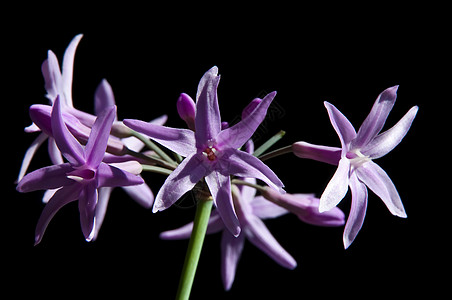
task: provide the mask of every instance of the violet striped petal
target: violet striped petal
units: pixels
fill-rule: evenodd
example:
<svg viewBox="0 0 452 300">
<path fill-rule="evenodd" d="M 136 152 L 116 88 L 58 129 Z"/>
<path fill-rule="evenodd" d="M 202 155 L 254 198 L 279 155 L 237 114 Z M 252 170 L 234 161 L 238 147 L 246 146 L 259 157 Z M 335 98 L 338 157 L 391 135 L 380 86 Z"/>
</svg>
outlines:
<svg viewBox="0 0 452 300">
<path fill-rule="evenodd" d="M 356 136 L 356 132 L 354 128 L 347 118 L 333 105 L 325 101 L 324 104 L 328 112 L 331 123 L 339 137 L 342 147 L 342 151 L 344 155 L 348 151 L 350 143 Z"/>
<path fill-rule="evenodd" d="M 329 210 L 337 206 L 337 205 L 343 198 L 346 194 L 348 190 L 350 163 L 348 159 L 344 158 L 339 161 L 338 167 L 335 173 L 328 184 L 320 198 L 319 211 L 321 213 Z"/>
</svg>

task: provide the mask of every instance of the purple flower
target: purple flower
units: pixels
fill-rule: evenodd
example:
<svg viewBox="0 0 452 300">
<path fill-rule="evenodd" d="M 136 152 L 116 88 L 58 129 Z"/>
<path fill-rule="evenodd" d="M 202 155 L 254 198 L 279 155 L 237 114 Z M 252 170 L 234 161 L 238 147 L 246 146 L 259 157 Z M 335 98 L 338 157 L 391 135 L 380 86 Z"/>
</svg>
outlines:
<svg viewBox="0 0 452 300">
<path fill-rule="evenodd" d="M 69 131 L 64 122 L 60 100 L 58 95 L 52 108 L 51 125 L 54 138 L 59 149 L 68 162 L 39 169 L 26 175 L 19 183 L 16 189 L 20 192 L 29 192 L 37 190 L 58 189 L 46 205 L 38 221 L 35 237 L 36 245 L 40 242 L 49 222 L 59 209 L 68 203 L 78 199 L 82 232 L 88 242 L 92 239 L 97 222 L 95 216 L 98 203 L 98 189 L 102 187 L 129 186 L 144 183 L 140 177 L 102 162 L 115 115 L 116 107 L 112 106 L 101 113 L 93 125 L 86 147 L 82 146 Z"/>
<path fill-rule="evenodd" d="M 352 204 L 350 213 L 345 228 L 343 238 L 345 249 L 353 242 L 363 223 L 366 212 L 368 195 L 366 186 L 372 190 L 385 204 L 390 212 L 394 215 L 405 218 L 406 214 L 399 195 L 392 181 L 384 170 L 372 161 L 385 155 L 398 145 L 409 130 L 418 110 L 417 106 L 412 107 L 399 122 L 387 131 L 380 133 L 388 116 L 395 102 L 398 85 L 384 90 L 376 100 L 369 114 L 357 132 L 346 117 L 332 104 L 325 102 L 325 107 L 327 108 L 330 120 L 341 141 L 342 148 L 319 146 L 302 142 L 294 144 L 292 148 L 296 155 L 338 165 L 336 172 L 328 184 L 320 199 L 319 212 L 325 212 L 333 208 L 344 198 L 350 186 L 352 197 Z"/>
<path fill-rule="evenodd" d="M 221 250 L 221 272 L 223 283 L 225 290 L 229 290 L 233 283 L 238 262 L 244 247 L 246 238 L 253 244 L 283 267 L 293 269 L 297 266 L 295 259 L 279 244 L 270 232 L 261 219 L 269 219 L 278 217 L 289 213 L 285 209 L 268 201 L 262 196 L 255 197 L 256 190 L 247 186 L 238 186 L 232 185 L 234 204 L 236 208 L 239 220 L 242 227 L 242 231 L 238 237 L 233 236 L 230 231 L 226 229 L 224 224 L 219 214 L 218 210 L 214 210 L 211 215 L 208 226 L 207 231 L 210 234 L 222 231 Z M 185 239 L 190 237 L 193 227 L 193 222 L 174 230 L 161 233 L 160 237 L 163 239 Z M 255 179 L 247 179 L 250 183 L 255 183 Z"/>
<path fill-rule="evenodd" d="M 168 177 L 156 197 L 153 210 L 154 212 L 168 208 L 186 192 L 192 189 L 197 182 L 204 178 L 213 198 L 219 214 L 232 234 L 236 236 L 240 233 L 240 227 L 231 197 L 231 190 L 230 175 L 255 178 L 262 180 L 274 188 L 282 190 L 283 184 L 272 170 L 255 157 L 245 152 L 238 150 L 251 136 L 265 117 L 267 110 L 277 92 L 269 93 L 256 108 L 244 119 L 232 127 L 222 130 L 217 95 L 217 88 L 220 78 L 217 74 L 218 68 L 214 67 L 205 73 L 199 84 L 196 100 L 195 132 L 188 129 L 178 129 L 150 124 L 137 120 L 124 120 L 124 124 L 137 131 L 145 134 L 164 146 L 186 158 L 182 162 Z"/>
</svg>

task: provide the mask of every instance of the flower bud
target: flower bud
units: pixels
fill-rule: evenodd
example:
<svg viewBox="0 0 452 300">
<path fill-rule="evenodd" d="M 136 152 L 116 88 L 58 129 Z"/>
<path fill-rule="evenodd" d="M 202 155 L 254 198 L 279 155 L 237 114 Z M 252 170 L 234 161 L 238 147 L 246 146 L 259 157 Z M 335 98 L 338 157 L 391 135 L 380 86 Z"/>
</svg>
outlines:
<svg viewBox="0 0 452 300">
<path fill-rule="evenodd" d="M 196 108 L 195 103 L 192 98 L 188 95 L 182 92 L 177 101 L 177 110 L 180 117 L 180 118 L 184 120 L 189 128 L 194 131 L 195 129 L 195 118 Z"/>
<path fill-rule="evenodd" d="M 254 98 L 243 110 L 242 113 L 241 118 L 244 119 L 254 111 L 254 110 L 258 105 L 258 104 L 262 102 L 262 99 L 258 98 Z"/>
<path fill-rule="evenodd" d="M 292 145 L 292 151 L 297 157 L 310 159 L 334 165 L 338 165 L 339 161 L 341 158 L 341 150 L 340 148 L 316 145 L 305 142 L 297 142 Z"/>
<path fill-rule="evenodd" d="M 288 210 L 298 216 L 299 219 L 306 223 L 319 226 L 342 226 L 345 222 L 345 215 L 340 209 L 336 207 L 326 212 L 320 213 L 318 208 L 319 206 L 320 200 L 311 194 L 288 194 L 290 193 L 283 194 L 279 193 L 272 188 L 266 187 L 262 194 L 266 199 Z"/>
</svg>

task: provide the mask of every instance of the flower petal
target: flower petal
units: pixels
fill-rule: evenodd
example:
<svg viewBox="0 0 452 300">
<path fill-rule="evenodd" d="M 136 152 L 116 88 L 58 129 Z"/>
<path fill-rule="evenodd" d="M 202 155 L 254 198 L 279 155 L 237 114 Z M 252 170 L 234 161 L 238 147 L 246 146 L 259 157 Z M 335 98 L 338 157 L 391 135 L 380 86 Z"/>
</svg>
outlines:
<svg viewBox="0 0 452 300">
<path fill-rule="evenodd" d="M 55 100 L 52 111 L 51 116 L 51 121 L 52 133 L 58 147 L 65 158 L 74 166 L 80 166 L 85 164 L 85 152 L 82 146 L 77 140 L 70 132 L 66 126 L 64 122 L 61 110 L 61 106 L 59 96 Z"/>
<path fill-rule="evenodd" d="M 160 144 L 173 151 L 185 157 L 189 156 L 196 152 L 195 143 L 195 136 L 194 132 L 188 129 L 182 129 L 172 128 L 164 126 L 153 124 L 138 120 L 126 119 L 122 122 L 127 126 L 133 129 L 148 136 Z"/>
<path fill-rule="evenodd" d="M 46 97 L 53 103 L 58 94 L 62 92 L 62 77 L 57 57 L 50 49 L 48 52 L 48 57 L 43 63 L 41 67 L 42 72 L 44 79 L 45 85 L 45 89 L 47 93 Z"/>
<path fill-rule="evenodd" d="M 97 187 L 116 187 L 121 186 L 121 187 L 141 184 L 144 182 L 141 177 L 120 169 L 102 162 L 97 169 Z"/>
<path fill-rule="evenodd" d="M 96 208 L 98 200 L 97 183 L 94 181 L 84 184 L 84 185 L 79 197 L 78 205 L 79 207 L 81 228 L 84 235 L 86 241 L 91 241 L 94 235 L 95 229 L 95 216 Z"/>
<path fill-rule="evenodd" d="M 68 163 L 64 163 L 66 164 L 54 165 L 38 169 L 24 176 L 17 186 L 17 191 L 22 192 L 30 192 L 38 190 L 42 190 L 53 189 L 72 184 L 73 180 L 69 179 L 66 174 L 74 170 L 72 166 Z"/>
<path fill-rule="evenodd" d="M 124 186 L 122 187 L 127 194 L 134 200 L 139 204 L 145 208 L 150 208 L 153 206 L 155 197 L 152 191 L 149 186 L 145 183 L 140 184 L 132 186 Z"/>
<path fill-rule="evenodd" d="M 400 121 L 390 129 L 381 134 L 377 136 L 368 144 L 360 151 L 364 154 L 370 157 L 370 158 L 375 159 L 384 156 L 398 145 L 404 137 L 410 128 L 419 108 L 415 106 L 410 109 Z"/>
<path fill-rule="evenodd" d="M 229 175 L 224 175 L 217 171 L 214 171 L 205 177 L 206 182 L 212 195 L 215 206 L 224 223 L 226 228 L 236 237 L 241 233 L 240 224 L 238 220 L 237 215 L 235 211 L 231 194 L 231 186 L 230 179 Z"/>
<path fill-rule="evenodd" d="M 284 187 L 283 183 L 273 171 L 259 159 L 245 152 L 235 149 L 228 149 L 224 155 L 225 159 L 228 165 L 223 167 L 228 170 L 226 171 L 230 174 L 243 177 L 249 177 L 259 179 L 265 182 L 272 187 L 277 190 L 283 192 L 282 188 Z"/>
<path fill-rule="evenodd" d="M 80 193 L 83 186 L 77 183 L 73 183 L 73 184 L 60 189 L 56 191 L 54 195 L 45 206 L 43 211 L 38 221 L 35 232 L 35 245 L 39 244 L 50 221 L 60 208 L 69 203 L 78 199 Z"/>
<path fill-rule="evenodd" d="M 106 79 L 103 79 L 99 85 L 98 86 L 95 92 L 95 114 L 99 116 L 103 111 L 110 107 L 115 106 L 115 100 L 112 88 L 111 86 Z M 117 121 L 117 116 L 115 116 L 115 121 Z"/>
<path fill-rule="evenodd" d="M 236 237 L 232 236 L 229 231 L 224 231 L 222 235 L 221 246 L 221 274 L 224 288 L 226 291 L 230 289 L 234 281 L 237 265 L 243 249 L 245 243 L 245 239 L 243 235 Z"/>
<path fill-rule="evenodd" d="M 48 137 L 48 135 L 44 133 L 40 133 L 36 139 L 35 139 L 27 150 L 24 156 L 20 169 L 18 177 L 16 181 L 17 182 L 21 181 L 22 177 L 23 178 L 27 171 L 33 157 L 38 149 L 42 144 Z"/>
<path fill-rule="evenodd" d="M 394 86 L 387 89 L 380 94 L 377 98 L 369 114 L 360 127 L 356 138 L 353 142 L 353 148 L 360 148 L 366 145 L 380 132 L 383 127 L 388 116 L 396 100 L 398 86 Z"/>
<path fill-rule="evenodd" d="M 95 221 L 94 230 L 92 238 L 92 241 L 95 241 L 97 239 L 101 226 L 103 223 L 108 205 L 111 193 L 114 189 L 111 187 L 104 187 L 98 189 L 98 202 L 96 206 L 95 215 Z"/>
<path fill-rule="evenodd" d="M 186 239 L 190 238 L 192 232 L 193 226 L 193 222 L 191 222 L 177 229 L 167 231 L 160 233 L 160 238 L 166 240 L 173 240 Z M 206 234 L 216 233 L 224 229 L 224 223 L 219 215 L 215 209 L 211 215 L 209 220 L 207 229 Z"/>
<path fill-rule="evenodd" d="M 350 167 L 350 163 L 348 159 L 344 158 L 339 161 L 338 167 L 335 173 L 322 194 L 320 199 L 319 210 L 320 213 L 327 211 L 337 206 L 337 205 L 343 198 L 346 194 L 348 190 L 349 175 Z"/>
<path fill-rule="evenodd" d="M 194 187 L 198 181 L 202 179 L 206 174 L 207 170 L 203 164 L 203 158 L 196 154 L 186 157 L 173 172 L 169 175 L 160 189 L 157 195 L 154 203 L 153 212 L 161 211 L 166 209 L 176 202 L 183 195 Z"/>
<path fill-rule="evenodd" d="M 111 106 L 105 110 L 97 117 L 95 122 L 93 126 L 85 148 L 86 162 L 88 165 L 94 168 L 98 167 L 104 157 L 110 135 L 112 125 L 116 116 L 116 106 Z"/>
<path fill-rule="evenodd" d="M 348 150 L 350 142 L 356 137 L 356 132 L 354 128 L 347 118 L 333 105 L 325 101 L 324 104 L 327 109 L 331 123 L 333 126 L 340 139 L 344 155 Z"/>
<path fill-rule="evenodd" d="M 75 53 L 77 47 L 83 35 L 79 34 L 74 37 L 67 48 L 65 52 L 63 57 L 62 72 L 62 86 L 63 90 L 61 91 L 64 95 L 66 103 L 65 104 L 71 107 L 73 106 L 72 101 L 72 89 L 73 69 Z"/>
<path fill-rule="evenodd" d="M 255 109 L 250 112 L 247 116 L 238 123 L 233 126 L 221 131 L 216 139 L 217 142 L 220 147 L 228 146 L 227 147 L 236 149 L 241 147 L 245 142 L 249 140 L 258 127 L 264 119 L 266 115 L 268 108 L 276 95 L 276 92 L 272 92 L 264 97 L 264 99 L 257 105 Z"/>
<path fill-rule="evenodd" d="M 404 218 L 408 217 L 407 216 L 399 195 L 393 183 L 385 171 L 375 163 L 371 161 L 363 165 L 356 170 L 358 178 L 378 196 L 380 197 L 387 207 L 390 212 L 394 215 Z"/>
<path fill-rule="evenodd" d="M 218 74 L 218 68 L 214 66 L 204 74 L 199 83 L 196 98 L 196 109 L 195 126 L 196 130 L 195 134 L 197 143 L 202 143 L 196 146 L 201 149 L 207 141 L 215 138 L 221 130 L 221 120 L 217 95 L 217 88 L 219 83 L 220 77 Z"/>
<path fill-rule="evenodd" d="M 288 210 L 269 201 L 262 196 L 257 196 L 252 200 L 250 204 L 252 208 L 252 213 L 261 219 L 270 219 L 279 217 L 288 213 L 289 212 Z"/>
<path fill-rule="evenodd" d="M 252 215 L 247 217 L 247 226 L 244 226 L 244 232 L 248 240 L 282 266 L 289 269 L 294 269 L 297 265 L 295 259 L 280 245 L 267 228 L 261 220 L 257 217 Z"/>
<path fill-rule="evenodd" d="M 351 191 L 352 197 L 352 201 L 351 208 L 344 231 L 343 237 L 343 241 L 345 249 L 349 247 L 354 240 L 361 228 L 366 214 L 367 204 L 368 195 L 366 186 L 357 177 L 355 172 L 351 176 L 349 184 Z"/>
<path fill-rule="evenodd" d="M 340 148 L 316 145 L 305 142 L 300 141 L 293 144 L 292 149 L 293 152 L 297 157 L 310 159 L 334 165 L 338 165 L 339 161 L 341 158 L 341 154 L 342 150 Z"/>
</svg>

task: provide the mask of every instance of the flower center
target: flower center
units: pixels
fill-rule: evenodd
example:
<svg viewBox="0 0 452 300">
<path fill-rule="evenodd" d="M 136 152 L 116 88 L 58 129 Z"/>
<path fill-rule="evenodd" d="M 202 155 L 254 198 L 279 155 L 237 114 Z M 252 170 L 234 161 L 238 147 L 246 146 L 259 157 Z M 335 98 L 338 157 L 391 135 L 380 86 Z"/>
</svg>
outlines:
<svg viewBox="0 0 452 300">
<path fill-rule="evenodd" d="M 371 161 L 370 157 L 363 154 L 361 152 L 359 149 L 354 149 L 346 154 L 346 159 L 347 157 L 350 161 L 352 167 L 357 168 L 370 161 Z"/>
<path fill-rule="evenodd" d="M 209 146 L 202 152 L 205 157 L 210 161 L 215 161 L 217 158 L 216 153 L 217 155 L 217 151 L 213 146 Z"/>
<path fill-rule="evenodd" d="M 89 180 L 94 179 L 94 178 L 96 174 L 95 170 L 90 169 L 88 168 L 84 169 L 77 169 L 69 173 L 67 173 L 67 178 L 74 180 L 78 182 L 81 182 L 85 180 Z"/>
</svg>

